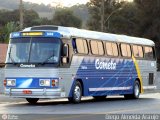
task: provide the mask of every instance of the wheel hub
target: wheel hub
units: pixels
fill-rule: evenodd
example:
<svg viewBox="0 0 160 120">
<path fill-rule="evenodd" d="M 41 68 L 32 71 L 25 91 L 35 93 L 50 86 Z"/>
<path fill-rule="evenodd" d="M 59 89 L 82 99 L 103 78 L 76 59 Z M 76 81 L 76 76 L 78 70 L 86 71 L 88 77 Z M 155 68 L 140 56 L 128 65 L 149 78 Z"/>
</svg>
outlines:
<svg viewBox="0 0 160 120">
<path fill-rule="evenodd" d="M 74 91 L 74 95 L 76 100 L 79 100 L 81 95 L 80 87 L 78 86 L 76 86 Z"/>
<path fill-rule="evenodd" d="M 140 91 L 139 92 L 139 87 L 136 83 L 135 88 L 135 95 L 138 96 Z"/>
</svg>

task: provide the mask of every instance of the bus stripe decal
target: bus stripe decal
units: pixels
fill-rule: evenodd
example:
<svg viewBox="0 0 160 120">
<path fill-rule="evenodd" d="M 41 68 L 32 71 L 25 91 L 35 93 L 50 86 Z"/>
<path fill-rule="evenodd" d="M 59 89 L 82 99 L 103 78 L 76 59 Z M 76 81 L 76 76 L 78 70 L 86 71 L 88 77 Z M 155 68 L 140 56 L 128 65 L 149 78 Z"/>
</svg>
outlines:
<svg viewBox="0 0 160 120">
<path fill-rule="evenodd" d="M 128 90 L 132 89 L 132 86 L 128 86 L 130 87 L 110 87 L 96 88 L 89 88 L 89 91 L 105 91 L 108 90 L 106 91 L 110 90 L 108 91 L 115 90 Z"/>
<path fill-rule="evenodd" d="M 142 85 L 143 87 L 143 84 L 141 74 L 138 63 L 134 56 L 132 54 L 132 57 L 134 64 L 135 65 L 138 77 L 140 79 L 141 89 L 141 93 L 145 92 L 144 91 Z"/>
</svg>

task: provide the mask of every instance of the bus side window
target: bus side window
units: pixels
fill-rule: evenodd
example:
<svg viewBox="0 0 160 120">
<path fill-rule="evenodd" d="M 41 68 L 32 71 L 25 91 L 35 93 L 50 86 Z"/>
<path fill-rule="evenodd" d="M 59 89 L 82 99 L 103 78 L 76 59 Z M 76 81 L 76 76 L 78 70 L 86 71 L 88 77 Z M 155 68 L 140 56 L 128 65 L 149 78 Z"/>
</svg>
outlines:
<svg viewBox="0 0 160 120">
<path fill-rule="evenodd" d="M 87 41 L 82 39 L 78 39 L 80 38 L 76 39 L 76 48 L 78 53 L 83 54 L 88 54 L 88 50 Z"/>
<path fill-rule="evenodd" d="M 111 42 L 106 42 L 106 49 L 107 55 L 112 56 L 113 54 L 112 46 Z"/>
<path fill-rule="evenodd" d="M 118 47 L 116 43 L 112 43 L 113 54 L 114 56 L 118 56 Z"/>
<path fill-rule="evenodd" d="M 98 55 L 98 49 L 97 42 L 95 41 L 90 41 L 91 49 L 92 54 L 97 55 Z"/>
<path fill-rule="evenodd" d="M 97 41 L 98 47 L 99 55 L 104 55 L 104 49 L 102 41 Z"/>
<path fill-rule="evenodd" d="M 104 55 L 104 49 L 102 41 L 91 40 L 90 42 L 91 50 L 92 54 L 97 55 Z"/>
<path fill-rule="evenodd" d="M 145 58 L 148 59 L 153 59 L 154 57 L 153 52 L 153 48 L 151 47 L 144 47 L 145 54 Z"/>
<path fill-rule="evenodd" d="M 72 45 L 74 53 L 77 53 L 76 42 L 76 38 L 72 38 Z"/>
<path fill-rule="evenodd" d="M 131 57 L 131 49 L 129 44 L 121 44 L 121 48 L 122 56 L 125 57 Z"/>
<path fill-rule="evenodd" d="M 139 57 L 143 58 L 144 56 L 143 50 L 142 46 L 138 46 L 139 56 Z"/>
<path fill-rule="evenodd" d="M 144 56 L 142 46 L 134 45 L 133 46 L 133 53 L 134 57 L 136 57 L 143 58 Z"/>
<path fill-rule="evenodd" d="M 112 56 L 118 56 L 118 48 L 116 43 L 106 42 L 106 49 L 107 55 Z"/>
</svg>

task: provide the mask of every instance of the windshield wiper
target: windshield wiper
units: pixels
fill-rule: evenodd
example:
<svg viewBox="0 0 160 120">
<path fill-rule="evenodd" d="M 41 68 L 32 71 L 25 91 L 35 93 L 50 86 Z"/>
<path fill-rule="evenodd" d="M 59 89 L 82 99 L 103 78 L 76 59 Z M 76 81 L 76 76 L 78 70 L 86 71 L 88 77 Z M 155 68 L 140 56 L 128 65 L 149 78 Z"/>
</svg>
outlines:
<svg viewBox="0 0 160 120">
<path fill-rule="evenodd" d="M 38 64 L 44 65 L 45 64 L 50 60 L 52 60 L 50 59 L 54 57 L 54 53 L 50 56 L 44 61 Z"/>
<path fill-rule="evenodd" d="M 12 47 L 10 47 L 10 50 L 8 54 L 11 61 L 15 66 L 16 64 L 14 60 L 11 55 Z"/>
</svg>

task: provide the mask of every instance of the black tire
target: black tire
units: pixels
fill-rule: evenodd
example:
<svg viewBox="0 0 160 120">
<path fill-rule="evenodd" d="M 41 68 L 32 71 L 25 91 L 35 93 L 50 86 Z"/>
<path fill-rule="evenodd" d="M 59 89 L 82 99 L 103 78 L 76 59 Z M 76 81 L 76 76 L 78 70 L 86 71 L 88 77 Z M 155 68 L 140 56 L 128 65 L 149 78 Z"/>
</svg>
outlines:
<svg viewBox="0 0 160 120">
<path fill-rule="evenodd" d="M 127 94 L 123 96 L 127 99 L 138 99 L 140 95 L 140 85 L 139 81 L 136 80 L 133 87 L 133 94 Z"/>
<path fill-rule="evenodd" d="M 80 103 L 81 102 L 82 92 L 82 86 L 80 82 L 78 81 L 76 81 L 76 82 L 73 89 L 72 93 L 72 97 L 68 98 L 69 101 L 73 103 Z"/>
<path fill-rule="evenodd" d="M 36 104 L 38 102 L 39 98 L 26 98 L 27 101 L 31 104 Z"/>
<path fill-rule="evenodd" d="M 93 98 L 97 101 L 101 101 L 106 100 L 106 96 L 93 96 Z"/>
</svg>

